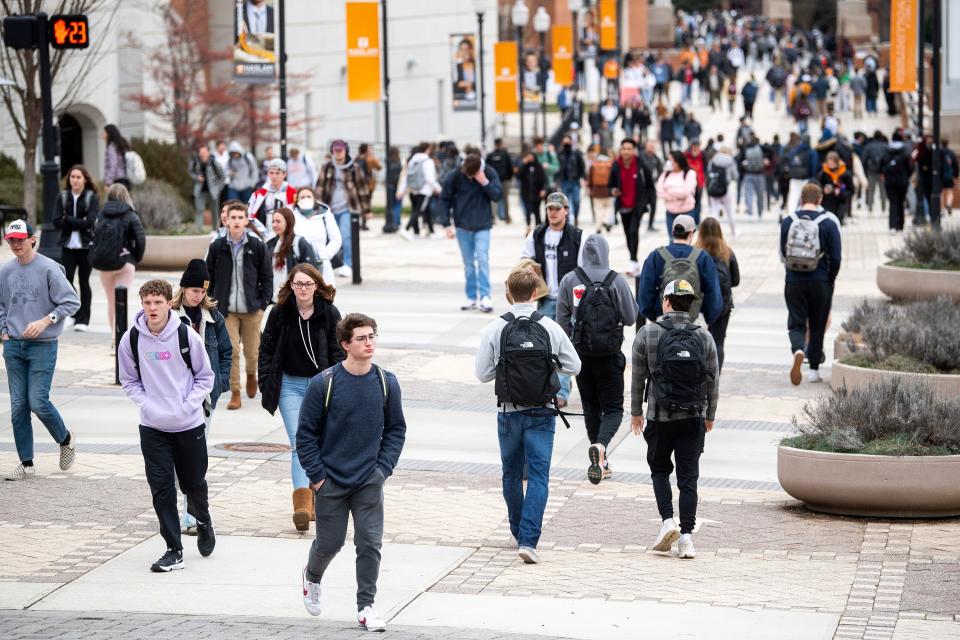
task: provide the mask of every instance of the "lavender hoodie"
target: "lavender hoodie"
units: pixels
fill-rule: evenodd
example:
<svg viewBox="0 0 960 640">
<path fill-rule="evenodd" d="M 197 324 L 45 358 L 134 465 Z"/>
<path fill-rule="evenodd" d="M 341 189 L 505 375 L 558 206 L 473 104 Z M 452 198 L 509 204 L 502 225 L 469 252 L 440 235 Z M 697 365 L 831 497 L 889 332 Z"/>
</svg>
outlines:
<svg viewBox="0 0 960 640">
<path fill-rule="evenodd" d="M 158 338 L 148 329 L 144 311 L 139 311 L 134 323 L 139 332 L 138 344 L 140 371 L 138 375 L 130 347 L 130 332 L 124 333 L 118 348 L 120 359 L 120 380 L 124 392 L 140 408 L 140 424 L 165 432 L 180 432 L 204 425 L 202 404 L 213 389 L 214 375 L 201 337 L 192 328 L 188 331 L 190 354 L 196 375 L 188 370 L 179 352 L 177 329 L 181 322 L 173 311 L 169 311 L 168 322 Z"/>
</svg>

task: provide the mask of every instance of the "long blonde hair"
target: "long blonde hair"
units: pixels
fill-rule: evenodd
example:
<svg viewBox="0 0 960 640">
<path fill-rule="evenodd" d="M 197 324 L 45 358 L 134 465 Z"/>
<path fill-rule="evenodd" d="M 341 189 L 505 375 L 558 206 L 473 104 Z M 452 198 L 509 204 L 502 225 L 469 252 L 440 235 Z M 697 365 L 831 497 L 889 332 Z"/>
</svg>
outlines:
<svg viewBox="0 0 960 640">
<path fill-rule="evenodd" d="M 184 288 L 178 288 L 171 301 L 171 305 L 173 309 L 179 311 L 183 306 Z M 209 293 L 205 292 L 204 297 L 198 306 L 205 310 L 211 311 L 217 307 L 217 302 L 210 297 Z"/>
<path fill-rule="evenodd" d="M 697 238 L 695 246 L 705 251 L 713 257 L 717 258 L 729 263 L 732 252 L 728 244 L 724 240 L 721 226 L 715 218 L 707 217 L 701 223 L 697 232 Z"/>
<path fill-rule="evenodd" d="M 125 203 L 132 209 L 134 205 L 128 189 L 121 183 L 113 183 L 108 189 L 106 195 L 106 201 L 120 201 Z"/>
</svg>

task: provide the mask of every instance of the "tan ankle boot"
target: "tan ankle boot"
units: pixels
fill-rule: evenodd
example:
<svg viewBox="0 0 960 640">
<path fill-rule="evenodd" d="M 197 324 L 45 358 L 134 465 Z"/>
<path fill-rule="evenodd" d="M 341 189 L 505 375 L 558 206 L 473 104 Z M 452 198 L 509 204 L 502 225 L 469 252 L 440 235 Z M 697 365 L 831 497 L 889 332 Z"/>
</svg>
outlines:
<svg viewBox="0 0 960 640">
<path fill-rule="evenodd" d="M 293 521 L 297 531 L 308 531 L 311 518 L 313 496 L 312 491 L 308 488 L 294 489 L 292 497 L 294 510 L 293 517 Z"/>
<path fill-rule="evenodd" d="M 241 408 L 241 396 L 239 391 L 232 391 L 230 401 L 227 406 L 227 410 L 235 410 Z"/>
</svg>

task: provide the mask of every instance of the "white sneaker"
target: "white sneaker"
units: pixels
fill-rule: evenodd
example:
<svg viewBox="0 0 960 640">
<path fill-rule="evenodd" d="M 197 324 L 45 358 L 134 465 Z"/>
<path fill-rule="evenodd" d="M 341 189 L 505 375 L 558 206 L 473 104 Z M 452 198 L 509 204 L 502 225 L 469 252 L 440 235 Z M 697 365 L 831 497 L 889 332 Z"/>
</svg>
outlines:
<svg viewBox="0 0 960 640">
<path fill-rule="evenodd" d="M 494 308 L 491 298 L 489 296 L 485 296 L 480 299 L 479 306 L 480 311 L 487 313 L 492 312 Z"/>
<path fill-rule="evenodd" d="M 539 564 L 539 557 L 535 549 L 527 547 L 520 547 L 518 552 L 518 556 L 522 559 L 525 564 Z"/>
<path fill-rule="evenodd" d="M 652 548 L 653 551 L 666 552 L 670 550 L 674 542 L 680 537 L 680 532 L 673 518 L 663 521 L 662 527 Z"/>
<path fill-rule="evenodd" d="M 317 616 L 321 615 L 320 592 L 320 584 L 308 580 L 306 576 L 306 566 L 302 573 L 302 585 L 304 606 L 310 615 Z"/>
<path fill-rule="evenodd" d="M 86 332 L 90 329 L 89 328 L 87 324 L 75 324 L 73 328 L 75 332 Z"/>
<path fill-rule="evenodd" d="M 401 237 L 408 241 L 413 241 L 415 237 L 413 233 L 409 229 L 401 228 L 398 233 Z"/>
<path fill-rule="evenodd" d="M 386 623 L 375 611 L 372 606 L 367 606 L 357 613 L 358 625 L 368 631 L 381 632 L 385 631 Z"/>
<path fill-rule="evenodd" d="M 639 266 L 638 262 L 634 261 L 630 261 L 627 269 L 623 274 L 629 277 L 636 277 L 639 273 Z"/>
<path fill-rule="evenodd" d="M 818 370 L 809 370 L 807 374 L 807 383 L 820 383 L 823 381 L 820 375 Z"/>
<path fill-rule="evenodd" d="M 466 311 L 473 310 L 477 309 L 478 303 L 476 300 L 468 299 L 460 306 L 461 311 Z"/>
<path fill-rule="evenodd" d="M 352 279 L 352 271 L 351 267 L 344 265 L 337 270 L 337 274 L 339 277 Z"/>
<path fill-rule="evenodd" d="M 678 557 L 682 559 L 692 559 L 696 557 L 696 552 L 693 543 L 691 534 L 682 534 L 679 539 L 678 550 Z"/>
<path fill-rule="evenodd" d="M 70 443 L 67 445 L 60 445 L 60 453 L 59 466 L 61 470 L 66 471 L 72 466 L 75 460 L 75 453 L 76 437 L 72 432 L 68 432 L 70 437 Z"/>
<path fill-rule="evenodd" d="M 790 370 L 789 377 L 791 383 L 795 386 L 799 385 L 802 380 L 802 375 L 801 368 L 805 357 L 803 350 L 798 350 L 794 352 L 793 361 L 793 365 Z"/>
<path fill-rule="evenodd" d="M 35 466 L 25 466 L 21 463 L 12 471 L 5 476 L 5 480 L 12 481 L 22 480 L 35 477 Z"/>
</svg>

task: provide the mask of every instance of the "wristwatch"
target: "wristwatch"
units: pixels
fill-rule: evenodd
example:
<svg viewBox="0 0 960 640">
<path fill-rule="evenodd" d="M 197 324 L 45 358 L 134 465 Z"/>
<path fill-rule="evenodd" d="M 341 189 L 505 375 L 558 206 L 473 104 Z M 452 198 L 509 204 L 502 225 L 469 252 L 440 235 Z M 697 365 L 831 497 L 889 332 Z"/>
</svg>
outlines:
<svg viewBox="0 0 960 640">
<path fill-rule="evenodd" d="M 52 313 L 48 316 L 51 323 L 51 324 L 55 324 L 57 323 L 59 319 L 56 313 Z"/>
</svg>

